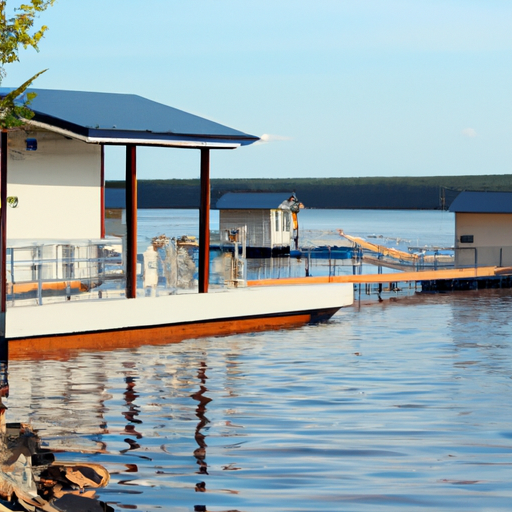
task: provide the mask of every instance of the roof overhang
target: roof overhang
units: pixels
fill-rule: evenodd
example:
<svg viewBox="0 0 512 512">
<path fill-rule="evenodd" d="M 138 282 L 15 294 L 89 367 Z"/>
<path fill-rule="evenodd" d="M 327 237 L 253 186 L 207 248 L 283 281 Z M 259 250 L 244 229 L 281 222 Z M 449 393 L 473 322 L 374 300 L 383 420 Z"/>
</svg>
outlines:
<svg viewBox="0 0 512 512">
<path fill-rule="evenodd" d="M 16 99 L 17 103 L 27 102 L 27 92 L 36 93 L 28 105 L 35 115 L 27 124 L 33 128 L 46 130 L 90 144 L 154 146 L 183 148 L 212 149 L 232 149 L 251 144 L 259 140 L 257 136 L 251 135 L 196 115 L 132 94 L 86 92 L 81 91 L 30 89 Z M 13 91 L 8 88 L 0 88 L 0 98 Z"/>
<path fill-rule="evenodd" d="M 235 149 L 244 144 L 240 142 L 218 140 L 190 138 L 188 140 L 182 136 L 179 137 L 167 135 L 164 137 L 157 134 L 152 134 L 143 138 L 137 136 L 137 134 L 123 134 L 117 133 L 115 135 L 82 135 L 70 130 L 59 127 L 55 125 L 33 120 L 28 120 L 25 125 L 55 133 L 90 144 L 117 145 L 122 145 L 133 144 L 139 146 L 166 147 L 197 149 Z"/>
</svg>

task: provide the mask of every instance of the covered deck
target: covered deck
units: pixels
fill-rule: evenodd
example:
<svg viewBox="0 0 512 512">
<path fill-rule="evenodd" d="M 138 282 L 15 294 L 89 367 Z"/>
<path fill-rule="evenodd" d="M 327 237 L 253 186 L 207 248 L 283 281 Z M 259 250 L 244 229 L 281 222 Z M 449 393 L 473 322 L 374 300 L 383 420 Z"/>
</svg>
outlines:
<svg viewBox="0 0 512 512">
<path fill-rule="evenodd" d="M 206 332 L 213 335 L 295 324 L 327 317 L 342 306 L 352 303 L 352 288 L 344 285 L 342 294 L 338 285 L 328 294 L 323 286 L 314 293 L 305 290 L 304 300 L 287 301 L 274 289 L 243 291 L 244 299 L 231 298 L 229 291 L 209 293 L 210 203 L 210 150 L 233 149 L 256 142 L 259 138 L 136 95 L 55 90 L 32 89 L 37 95 L 30 105 L 35 115 L 23 128 L 23 133 L 3 131 L 1 135 L 0 196 L 0 281 L 0 360 L 7 360 L 7 346 L 24 342 L 30 347 L 84 345 L 85 338 L 96 340 L 90 346 L 118 347 L 122 341 L 136 337 L 143 342 L 148 341 L 148 328 L 161 339 L 178 339 L 185 331 L 189 337 Z M 4 206 L 19 200 L 9 195 L 11 165 L 18 170 L 23 167 L 23 186 L 38 190 L 51 191 L 63 181 L 77 180 L 70 185 L 78 189 L 84 174 L 91 173 L 96 183 L 86 185 L 93 193 L 91 203 L 84 200 L 82 218 L 94 217 L 85 246 L 105 249 L 105 170 L 104 147 L 110 145 L 125 146 L 125 172 L 126 238 L 123 247 L 124 299 L 136 299 L 137 292 L 137 146 L 194 149 L 200 151 L 200 195 L 197 293 L 158 298 L 158 307 L 152 299 L 124 300 L 107 300 L 100 295 L 86 302 L 65 301 L 69 288 L 78 284 L 65 272 L 53 283 L 41 283 L 45 248 L 51 247 L 50 260 L 60 261 L 62 268 L 69 264 L 76 271 L 80 258 L 94 260 L 80 252 L 81 237 L 69 236 L 72 223 L 68 223 L 67 241 L 47 239 L 28 223 L 18 223 L 17 233 L 8 233 L 10 208 Z M 15 251 L 26 251 L 28 262 L 32 258 L 37 292 L 66 283 L 63 302 L 43 304 L 8 308 L 7 297 L 20 284 L 7 279 L 7 263 L 13 265 Z M 68 173 L 65 166 L 54 176 L 48 177 L 52 170 L 39 165 L 59 152 L 52 145 L 49 150 L 40 151 L 44 138 L 51 144 L 74 141 L 67 154 L 70 164 Z M 89 167 L 70 176 L 77 154 L 85 147 L 99 148 L 86 155 Z M 46 225 L 55 227 L 51 238 L 59 238 L 59 211 Z M 11 89 L 0 89 L 0 95 L 8 93 Z M 98 259 L 98 271 L 105 262 Z M 63 226 L 66 219 L 60 211 Z M 36 154 L 37 160 L 26 157 Z M 28 235 L 19 226 L 26 226 Z M 292 293 L 297 296 L 297 286 Z"/>
</svg>

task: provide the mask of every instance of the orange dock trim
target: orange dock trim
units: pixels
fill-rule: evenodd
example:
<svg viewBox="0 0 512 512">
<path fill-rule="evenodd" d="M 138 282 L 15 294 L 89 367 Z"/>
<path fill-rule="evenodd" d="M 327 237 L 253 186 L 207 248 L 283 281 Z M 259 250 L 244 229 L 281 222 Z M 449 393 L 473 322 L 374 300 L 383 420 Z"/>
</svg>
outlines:
<svg viewBox="0 0 512 512">
<path fill-rule="evenodd" d="M 9 360 L 38 359 L 58 359 L 65 360 L 80 351 L 89 350 L 111 350 L 121 348 L 132 348 L 144 345 L 162 345 L 180 342 L 186 339 L 221 336 L 244 333 L 295 327 L 306 324 L 312 320 L 312 315 L 308 313 L 300 313 L 274 317 L 235 319 L 176 325 L 171 325 L 100 332 L 80 333 L 73 334 L 9 340 Z"/>
<path fill-rule="evenodd" d="M 251 281 L 246 282 L 248 286 L 260 286 L 302 284 L 343 283 L 383 283 L 396 282 L 419 281 L 463 279 L 469 279 L 483 277 L 494 277 L 502 275 L 512 274 L 512 268 L 508 267 L 506 268 L 494 267 L 484 267 L 457 269 L 434 270 L 399 272 L 383 274 L 369 274 L 353 275 L 309 277 L 286 278 Z"/>
<path fill-rule="evenodd" d="M 50 282 L 42 283 L 42 289 L 45 291 L 49 290 L 60 291 L 65 290 L 69 286 L 69 290 L 83 291 L 87 291 L 86 286 L 79 281 L 68 281 L 64 282 L 61 281 L 57 282 Z M 16 283 L 13 285 L 10 283 L 7 284 L 7 293 L 10 294 L 14 292 L 16 294 L 28 293 L 36 291 L 38 288 L 38 283 L 32 282 L 25 283 Z"/>
</svg>

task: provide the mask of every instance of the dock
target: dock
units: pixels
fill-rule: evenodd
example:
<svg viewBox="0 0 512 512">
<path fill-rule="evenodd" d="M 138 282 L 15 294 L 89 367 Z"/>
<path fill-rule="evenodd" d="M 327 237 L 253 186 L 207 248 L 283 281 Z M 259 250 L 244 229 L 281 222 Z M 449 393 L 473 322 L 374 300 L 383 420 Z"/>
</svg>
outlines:
<svg viewBox="0 0 512 512">
<path fill-rule="evenodd" d="M 271 279 L 255 281 L 248 281 L 246 286 L 279 285 L 303 284 L 308 283 L 314 284 L 327 283 L 381 284 L 401 282 L 416 282 L 452 280 L 472 280 L 484 278 L 496 278 L 512 276 L 512 267 L 500 267 L 490 266 L 488 267 L 480 267 L 434 270 L 427 270 L 396 272 L 383 274 L 362 274 L 312 277 L 302 277 Z"/>
</svg>

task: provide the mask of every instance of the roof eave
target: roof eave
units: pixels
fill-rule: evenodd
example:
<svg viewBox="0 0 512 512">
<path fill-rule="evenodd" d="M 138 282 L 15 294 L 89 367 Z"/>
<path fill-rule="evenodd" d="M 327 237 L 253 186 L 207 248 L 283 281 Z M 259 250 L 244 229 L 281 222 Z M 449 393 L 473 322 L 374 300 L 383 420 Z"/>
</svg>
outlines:
<svg viewBox="0 0 512 512">
<path fill-rule="evenodd" d="M 250 136 L 246 138 L 232 139 L 221 137 L 198 137 L 187 135 L 179 135 L 147 133 L 142 135 L 140 132 L 121 132 L 89 129 L 85 129 L 81 127 L 74 128 L 74 127 L 63 128 L 52 124 L 32 119 L 27 121 L 27 125 L 49 131 L 90 144 L 120 145 L 133 144 L 143 146 L 157 146 L 198 149 L 233 149 L 256 142 L 259 138 Z"/>
</svg>

